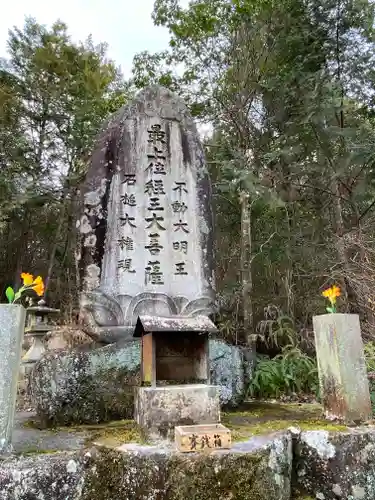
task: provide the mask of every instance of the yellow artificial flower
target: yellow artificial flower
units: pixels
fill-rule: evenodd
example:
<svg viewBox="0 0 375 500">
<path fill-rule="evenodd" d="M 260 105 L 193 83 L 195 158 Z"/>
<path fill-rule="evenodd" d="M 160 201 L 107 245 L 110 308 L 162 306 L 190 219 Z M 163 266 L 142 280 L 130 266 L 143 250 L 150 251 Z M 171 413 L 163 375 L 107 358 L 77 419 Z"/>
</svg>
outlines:
<svg viewBox="0 0 375 500">
<path fill-rule="evenodd" d="M 43 279 L 39 276 L 33 281 L 33 285 L 32 289 L 36 292 L 38 296 L 42 296 L 44 293 L 44 286 Z"/>
<path fill-rule="evenodd" d="M 33 276 L 29 273 L 23 273 L 22 272 L 21 277 L 23 281 L 23 285 L 25 286 L 29 286 L 32 285 L 34 280 Z"/>
<path fill-rule="evenodd" d="M 337 296 L 338 298 L 341 294 L 340 288 L 335 285 L 323 291 L 322 294 L 325 297 L 333 304 L 337 303 L 336 302 Z"/>
</svg>

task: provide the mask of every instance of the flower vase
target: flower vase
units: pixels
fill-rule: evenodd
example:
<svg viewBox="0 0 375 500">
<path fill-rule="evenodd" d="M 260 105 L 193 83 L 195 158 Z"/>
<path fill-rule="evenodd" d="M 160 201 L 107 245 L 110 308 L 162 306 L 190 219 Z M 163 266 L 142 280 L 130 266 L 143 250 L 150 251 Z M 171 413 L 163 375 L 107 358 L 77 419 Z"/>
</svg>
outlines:
<svg viewBox="0 0 375 500">
<path fill-rule="evenodd" d="M 1 348 L 0 353 L 0 453 L 9 451 L 11 448 L 11 440 L 13 428 L 17 393 L 17 388 L 20 366 L 23 339 L 26 315 L 26 311 L 22 305 L 6 304 L 0 304 L 0 344 Z"/>
</svg>

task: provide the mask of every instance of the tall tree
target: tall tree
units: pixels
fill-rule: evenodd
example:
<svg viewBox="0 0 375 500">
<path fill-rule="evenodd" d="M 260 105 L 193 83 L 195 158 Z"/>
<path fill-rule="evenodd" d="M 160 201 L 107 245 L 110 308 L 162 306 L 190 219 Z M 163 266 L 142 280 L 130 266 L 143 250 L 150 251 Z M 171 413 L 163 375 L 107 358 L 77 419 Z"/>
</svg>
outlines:
<svg viewBox="0 0 375 500">
<path fill-rule="evenodd" d="M 357 308 L 360 301 L 359 287 L 353 287 L 353 232 L 359 231 L 374 207 L 372 186 L 374 130 L 372 125 L 373 101 L 373 4 L 365 0 L 289 0 L 282 2 L 271 0 L 207 0 L 191 1 L 188 8 L 183 8 L 178 0 L 156 0 L 153 17 L 156 24 L 166 26 L 170 31 L 170 50 L 162 54 L 142 54 L 135 59 L 134 81 L 157 81 L 169 85 L 186 97 L 194 114 L 203 120 L 209 121 L 220 136 L 220 146 L 225 150 L 230 149 L 231 162 L 220 160 L 219 147 L 215 149 L 213 161 L 222 179 L 250 193 L 253 255 L 248 257 L 253 265 L 252 287 L 258 291 L 253 299 L 254 316 L 259 320 L 270 299 L 291 315 L 295 315 L 302 326 L 318 305 L 311 292 L 318 295 L 319 287 L 330 279 L 340 280 L 347 294 L 346 307 Z M 228 163 L 231 167 L 231 177 L 227 172 Z"/>
<path fill-rule="evenodd" d="M 73 43 L 69 36 L 67 26 L 59 21 L 48 28 L 39 24 L 34 19 L 27 19 L 23 29 L 15 28 L 9 32 L 8 47 L 8 58 L 2 62 L 0 88 L 0 94 L 7 103 L 0 117 L 5 123 L 0 140 L 4 143 L 2 160 L 13 177 L 14 193 L 6 201 L 12 208 L 5 231 L 9 233 L 10 246 L 3 250 L 14 256 L 3 278 L 9 282 L 12 273 L 17 276 L 22 267 L 34 268 L 46 276 L 48 282 L 54 270 L 59 278 L 54 283 L 54 287 L 68 280 L 72 281 L 71 270 L 64 278 L 63 273 L 71 256 L 72 239 L 73 205 L 78 182 L 84 172 L 85 161 L 89 154 L 93 139 L 103 119 L 126 101 L 128 88 L 113 62 L 107 59 L 105 45 L 95 46 L 90 38 L 84 43 Z M 44 246 L 46 241 L 50 242 L 44 251 L 38 250 Z"/>
</svg>

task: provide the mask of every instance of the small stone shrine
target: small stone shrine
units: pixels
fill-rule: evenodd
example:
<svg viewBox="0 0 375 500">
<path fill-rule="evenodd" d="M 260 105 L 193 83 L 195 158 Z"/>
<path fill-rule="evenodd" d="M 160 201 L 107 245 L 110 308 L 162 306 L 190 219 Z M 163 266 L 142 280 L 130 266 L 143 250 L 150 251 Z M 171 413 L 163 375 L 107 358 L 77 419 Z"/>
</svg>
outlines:
<svg viewBox="0 0 375 500">
<path fill-rule="evenodd" d="M 195 424 L 219 424 L 220 412 L 218 388 L 209 384 L 208 349 L 208 334 L 216 332 L 216 328 L 209 318 L 214 308 L 213 243 L 211 188 L 201 143 L 194 123 L 183 100 L 163 87 L 153 86 L 142 91 L 132 103 L 119 111 L 106 125 L 95 148 L 82 192 L 83 214 L 78 223 L 81 244 L 79 257 L 83 290 L 80 315 L 86 331 L 103 343 L 131 340 L 135 336 L 142 340 L 142 385 L 136 389 L 135 406 L 135 419 L 151 434 L 170 436 L 175 426 Z"/>
<path fill-rule="evenodd" d="M 213 312 L 214 294 L 211 188 L 202 148 L 195 125 L 183 101 L 167 89 L 156 86 L 145 89 L 130 103 L 111 118 L 99 138 L 91 160 L 85 183 L 81 190 L 84 210 L 78 224 L 80 236 L 80 265 L 83 291 L 81 299 L 81 319 L 92 336 L 104 343 L 110 343 L 132 337 L 139 316 L 178 317 L 208 316 Z"/>
<path fill-rule="evenodd" d="M 141 385 L 149 385 L 153 387 L 165 382 L 174 383 L 187 383 L 191 382 L 200 383 L 208 383 L 210 378 L 208 359 L 208 334 L 216 332 L 216 329 L 208 318 L 204 317 L 184 318 L 164 318 L 148 316 L 138 318 L 134 336 L 142 339 L 141 350 Z"/>
<path fill-rule="evenodd" d="M 135 401 L 135 421 L 152 435 L 171 436 L 175 426 L 181 424 L 215 424 L 220 421 L 220 410 L 218 388 L 209 384 L 210 378 L 208 356 L 208 334 L 217 330 L 210 320 L 204 316 L 191 318 L 164 318 L 148 316 L 139 318 L 134 335 L 141 338 L 141 387 L 136 388 Z"/>
</svg>

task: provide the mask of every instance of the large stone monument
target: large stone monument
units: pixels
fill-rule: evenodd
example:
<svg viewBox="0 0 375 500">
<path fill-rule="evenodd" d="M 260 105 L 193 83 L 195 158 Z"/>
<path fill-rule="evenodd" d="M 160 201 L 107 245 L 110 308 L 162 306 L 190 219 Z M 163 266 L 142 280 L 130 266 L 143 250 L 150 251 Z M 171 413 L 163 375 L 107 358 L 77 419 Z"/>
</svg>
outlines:
<svg viewBox="0 0 375 500">
<path fill-rule="evenodd" d="M 83 289 L 81 305 L 81 317 L 86 331 L 104 343 L 131 340 L 134 336 L 141 339 L 141 383 L 135 394 L 135 420 L 152 434 L 171 435 L 175 426 L 183 424 L 216 424 L 220 421 L 219 388 L 211 385 L 208 358 L 208 335 L 217 331 L 209 318 L 214 306 L 211 189 L 201 144 L 193 121 L 181 99 L 166 89 L 152 86 L 140 93 L 130 105 L 124 108 L 109 121 L 98 141 L 82 192 L 84 212 L 78 224 L 81 237 L 80 263 Z"/>
<path fill-rule="evenodd" d="M 155 86 L 142 91 L 130 105 L 123 108 L 106 124 L 95 148 L 82 192 L 84 211 L 78 223 L 80 238 L 80 253 L 79 258 L 82 282 L 81 319 L 87 332 L 105 344 L 132 337 L 139 316 L 155 316 L 164 318 L 206 316 L 213 312 L 214 296 L 211 188 L 202 148 L 194 123 L 183 101 L 167 89 Z"/>
</svg>

